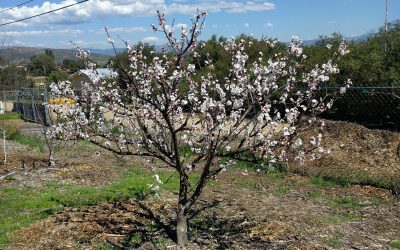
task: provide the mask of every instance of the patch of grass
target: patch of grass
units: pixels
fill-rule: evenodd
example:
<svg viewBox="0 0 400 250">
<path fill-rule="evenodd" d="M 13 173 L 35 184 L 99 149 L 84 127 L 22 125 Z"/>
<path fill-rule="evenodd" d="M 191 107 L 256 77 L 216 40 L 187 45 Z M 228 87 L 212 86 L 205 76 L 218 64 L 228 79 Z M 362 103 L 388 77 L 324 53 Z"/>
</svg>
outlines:
<svg viewBox="0 0 400 250">
<path fill-rule="evenodd" d="M 21 119 L 21 117 L 19 113 L 13 112 L 6 112 L 8 113 L 0 114 L 0 120 L 17 120 Z"/>
<path fill-rule="evenodd" d="M 136 233 L 132 235 L 131 235 L 128 240 L 129 241 L 129 245 L 135 247 L 133 246 L 138 246 L 142 243 L 144 239 L 143 239 L 141 234 L 140 233 Z"/>
<path fill-rule="evenodd" d="M 17 136 L 21 133 L 19 125 L 15 123 L 11 122 L 6 122 L 8 123 L 1 124 L 0 127 L 0 134 L 2 138 L 3 134 L 3 131 L 5 131 L 5 133 L 6 139 L 11 140 Z"/>
<path fill-rule="evenodd" d="M 312 176 L 309 180 L 310 184 L 323 188 L 331 188 L 338 185 L 336 184 L 338 183 L 333 182 L 329 180 L 324 179 L 323 177 L 317 176 Z"/>
<path fill-rule="evenodd" d="M 40 137 L 36 135 L 33 135 L 21 134 L 20 133 L 15 135 L 11 139 L 19 143 L 27 146 L 35 150 L 39 150 L 37 151 L 42 152 L 44 151 L 45 141 Z"/>
<path fill-rule="evenodd" d="M 155 243 L 156 248 L 159 249 L 167 249 L 166 244 L 167 246 L 167 243 L 165 239 L 161 238 L 157 238 L 156 242 Z"/>
<path fill-rule="evenodd" d="M 262 162 L 258 162 L 256 156 L 252 153 L 248 152 L 244 152 L 237 155 L 236 154 L 237 159 L 242 159 L 240 160 L 234 160 L 233 168 L 237 168 L 251 170 L 256 171 L 254 170 L 261 169 Z M 225 163 L 231 159 L 227 158 L 223 158 L 221 161 L 221 163 Z"/>
<path fill-rule="evenodd" d="M 311 190 L 307 192 L 307 196 L 311 198 L 316 199 L 322 196 L 324 194 L 320 191 L 316 190 L 317 191 L 313 190 Z"/>
<path fill-rule="evenodd" d="M 350 197 L 345 197 L 341 198 L 335 198 L 331 201 L 329 205 L 334 208 L 342 208 L 342 207 L 355 209 L 361 206 L 359 202 L 355 199 Z"/>
<path fill-rule="evenodd" d="M 185 146 L 181 146 L 179 149 L 180 154 L 185 157 L 190 157 L 196 154 L 191 150 L 190 146 L 183 145 Z"/>
<path fill-rule="evenodd" d="M 53 183 L 43 188 L 32 189 L 26 188 L 17 188 L 11 187 L 0 189 L 0 209 L 1 213 L 0 220 L 0 245 L 12 242 L 12 232 L 61 210 L 65 207 L 79 207 L 96 204 L 103 201 L 108 201 L 119 200 L 122 198 L 133 197 L 137 199 L 144 199 L 153 193 L 148 187 L 148 183 L 155 183 L 153 177 L 153 173 L 134 167 L 117 180 L 107 186 L 101 187 L 81 187 L 67 184 Z M 164 184 L 160 186 L 161 190 L 166 190 L 177 191 L 179 186 L 179 179 L 177 174 L 171 175 L 171 172 L 160 172 L 159 175 Z M 192 176 L 189 181 L 193 183 L 198 180 L 199 176 Z"/>
<path fill-rule="evenodd" d="M 393 241 L 390 243 L 390 247 L 391 247 L 395 249 L 400 249 L 400 241 Z"/>
<path fill-rule="evenodd" d="M 253 180 L 249 178 L 243 178 L 245 179 L 240 179 L 236 181 L 235 180 L 235 184 L 239 187 L 249 189 L 259 190 L 263 190 L 265 188 L 262 185 L 255 180 Z"/>
<path fill-rule="evenodd" d="M 80 140 L 77 142 L 77 146 L 83 149 L 91 148 L 98 147 L 96 146 L 90 142 L 85 140 Z"/>
<path fill-rule="evenodd" d="M 340 246 L 340 241 L 343 236 L 343 234 L 339 232 L 336 232 L 332 237 L 326 240 L 325 239 L 325 244 L 333 248 L 339 248 Z"/>
<path fill-rule="evenodd" d="M 13 175 L 9 175 L 5 177 L 4 180 L 9 180 L 7 181 L 16 180 L 15 176 Z"/>
<path fill-rule="evenodd" d="M 336 183 L 342 186 L 348 186 L 351 184 L 365 185 L 369 185 L 390 190 L 392 194 L 396 195 L 400 194 L 400 178 L 397 176 L 387 177 L 376 175 L 374 175 L 367 171 L 363 170 L 360 170 L 355 173 L 351 173 L 347 174 L 343 172 L 339 173 L 336 173 L 331 176 L 325 176 L 324 178 L 331 181 Z"/>
<path fill-rule="evenodd" d="M 310 183 L 326 188 L 329 188 L 335 186 L 347 187 L 351 185 L 368 185 L 376 187 L 390 190 L 393 195 L 400 195 L 400 178 L 397 176 L 390 176 L 375 175 L 365 170 L 350 171 L 343 170 L 337 171 L 333 165 L 328 172 L 320 173 L 313 173 L 312 171 L 308 172 L 307 170 L 298 169 L 294 169 L 292 172 L 310 176 Z"/>
<path fill-rule="evenodd" d="M 253 169 L 254 171 L 255 167 L 254 164 L 255 166 L 255 164 L 245 161 L 237 160 L 234 165 L 236 167 L 242 169 Z"/>
<path fill-rule="evenodd" d="M 360 215 L 355 213 L 345 213 L 347 214 L 335 215 L 322 216 L 318 216 L 315 218 L 319 221 L 325 222 L 331 224 L 336 224 L 345 222 L 356 221 L 360 219 Z"/>
<path fill-rule="evenodd" d="M 272 178 L 273 179 L 282 179 L 288 175 L 288 171 L 287 170 L 283 165 L 279 164 L 275 164 L 274 166 L 268 167 L 266 171 L 265 170 L 266 175 Z"/>
<path fill-rule="evenodd" d="M 31 148 L 40 152 L 44 151 L 45 144 L 45 140 L 40 135 L 32 134 L 25 134 L 21 133 L 20 128 L 20 124 L 12 121 L 4 124 L 0 126 L 0 130 L 5 130 L 6 134 L 6 139 L 15 141 L 16 142 L 27 146 Z"/>
<path fill-rule="evenodd" d="M 104 242 L 98 246 L 97 249 L 100 250 L 114 250 L 119 249 L 106 242 Z"/>
<path fill-rule="evenodd" d="M 291 190 L 290 187 L 286 186 L 282 186 L 284 187 L 279 187 L 273 190 L 272 193 L 274 196 L 279 197 L 280 197 L 287 193 Z"/>
</svg>

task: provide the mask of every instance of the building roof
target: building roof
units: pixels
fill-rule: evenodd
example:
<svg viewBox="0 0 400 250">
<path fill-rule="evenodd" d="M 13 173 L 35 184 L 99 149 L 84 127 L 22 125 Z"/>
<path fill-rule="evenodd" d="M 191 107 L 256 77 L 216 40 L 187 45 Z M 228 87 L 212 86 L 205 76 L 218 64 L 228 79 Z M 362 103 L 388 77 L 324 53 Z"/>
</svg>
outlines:
<svg viewBox="0 0 400 250">
<path fill-rule="evenodd" d="M 87 77 L 93 81 L 97 81 L 105 77 L 114 77 L 118 75 L 119 74 L 115 71 L 111 69 L 107 68 L 98 68 L 94 70 L 87 69 L 78 71 L 79 72 L 74 73 L 71 77 L 86 75 Z"/>
</svg>

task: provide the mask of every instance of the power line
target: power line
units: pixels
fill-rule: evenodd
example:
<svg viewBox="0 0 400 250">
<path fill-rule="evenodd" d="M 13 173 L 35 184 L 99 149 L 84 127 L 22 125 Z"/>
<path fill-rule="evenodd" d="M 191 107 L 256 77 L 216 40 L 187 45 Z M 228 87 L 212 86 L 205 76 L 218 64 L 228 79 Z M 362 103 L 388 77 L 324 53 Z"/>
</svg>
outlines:
<svg viewBox="0 0 400 250">
<path fill-rule="evenodd" d="M 14 6 L 0 11 L 0 13 L 2 13 L 16 8 L 26 4 L 34 1 L 35 0 L 30 0 L 25 2 Z"/>
<path fill-rule="evenodd" d="M 0 24 L 0 27 L 15 23 L 23 21 L 37 17 L 41 16 L 54 12 L 71 7 L 88 1 L 90 0 L 83 0 L 76 3 L 65 6 L 55 9 L 42 13 L 28 17 L 12 21 L 6 23 Z"/>
</svg>

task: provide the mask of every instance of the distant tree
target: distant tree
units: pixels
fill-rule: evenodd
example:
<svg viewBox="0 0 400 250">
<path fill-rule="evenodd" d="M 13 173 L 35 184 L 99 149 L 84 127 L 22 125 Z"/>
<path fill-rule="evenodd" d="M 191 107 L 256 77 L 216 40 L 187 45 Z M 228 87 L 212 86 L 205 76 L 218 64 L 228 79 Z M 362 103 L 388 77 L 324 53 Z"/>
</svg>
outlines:
<svg viewBox="0 0 400 250">
<path fill-rule="evenodd" d="M 46 55 L 54 60 L 55 59 L 54 55 L 53 50 L 49 49 L 45 49 L 45 55 Z"/>
<path fill-rule="evenodd" d="M 51 71 L 47 78 L 47 83 L 49 84 L 53 82 L 59 82 L 67 80 L 69 76 L 69 74 L 65 72 L 59 71 Z"/>
<path fill-rule="evenodd" d="M 0 55 L 0 66 L 6 65 L 5 64 L 6 61 L 2 55 Z"/>
<path fill-rule="evenodd" d="M 368 36 L 364 39 L 357 41 L 353 41 L 349 43 L 349 48 L 351 53 L 338 63 L 339 68 L 341 69 L 340 73 L 330 78 L 329 84 L 340 84 L 346 79 L 351 79 L 355 84 L 375 86 L 400 85 L 400 21 L 395 21 L 388 24 L 388 29 L 387 34 L 383 27 L 377 32 Z M 334 33 L 329 36 L 321 36 L 315 44 L 304 48 L 305 53 L 310 57 L 303 65 L 307 70 L 311 70 L 316 64 L 321 65 L 325 62 L 325 58 L 331 53 L 325 48 L 329 47 L 336 48 L 344 38 L 340 33 Z M 385 52 L 385 42 L 388 46 Z"/>
<path fill-rule="evenodd" d="M 124 50 L 124 52 L 119 53 L 115 56 L 109 60 L 108 65 L 112 68 L 117 71 L 118 74 L 117 81 L 119 85 L 122 89 L 126 89 L 127 88 L 127 84 L 129 81 L 128 73 L 130 64 L 128 52 Z M 154 46 L 146 43 L 142 43 L 140 42 L 135 46 L 138 46 L 142 48 L 142 52 L 144 57 L 144 63 L 148 64 L 152 62 L 153 59 L 156 55 Z"/>
<path fill-rule="evenodd" d="M 86 68 L 85 63 L 82 59 L 70 60 L 72 59 L 64 59 L 62 65 L 62 66 L 64 69 L 69 71 L 69 73 L 74 73 L 80 70 L 80 69 L 84 69 Z"/>
<path fill-rule="evenodd" d="M 32 56 L 30 61 L 28 65 L 28 68 L 31 75 L 36 76 L 47 76 L 51 71 L 55 70 L 56 65 L 54 60 L 54 56 L 52 56 L 52 52 L 46 52 L 45 54 L 41 54 Z"/>
<path fill-rule="evenodd" d="M 18 67 L 14 64 L 12 64 L 4 68 L 0 69 L 0 90 L 17 90 L 26 87 L 32 87 L 33 85 L 33 81 L 27 78 L 27 74 L 25 70 L 25 69 Z"/>
</svg>

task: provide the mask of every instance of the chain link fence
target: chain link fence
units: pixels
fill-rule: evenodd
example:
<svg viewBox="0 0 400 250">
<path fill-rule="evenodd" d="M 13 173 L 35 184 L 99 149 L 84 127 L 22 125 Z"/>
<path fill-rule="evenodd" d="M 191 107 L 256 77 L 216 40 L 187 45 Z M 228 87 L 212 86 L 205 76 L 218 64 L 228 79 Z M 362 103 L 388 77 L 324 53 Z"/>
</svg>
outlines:
<svg viewBox="0 0 400 250">
<path fill-rule="evenodd" d="M 331 110 L 321 115 L 323 118 L 353 122 L 359 123 L 371 128 L 377 128 L 390 129 L 400 131 L 400 86 L 377 86 L 355 85 L 347 89 L 346 94 L 338 96 Z M 17 91 L 0 91 L 0 112 L 11 111 L 20 113 L 23 119 L 49 126 L 48 111 L 42 103 L 52 98 L 44 88 L 38 89 L 25 89 Z M 340 87 L 325 87 L 320 90 L 320 96 L 329 95 L 333 93 L 339 93 Z"/>
<path fill-rule="evenodd" d="M 336 120 L 342 120 L 361 124 L 371 128 L 375 128 L 390 129 L 400 131 L 400 86 L 377 86 L 355 85 L 348 89 L 344 95 L 340 96 L 335 102 L 332 109 L 322 115 L 324 118 Z M 337 92 L 341 89 L 336 87 L 332 87 L 330 88 L 325 88 L 320 91 L 324 94 L 328 94 L 333 92 Z"/>
<path fill-rule="evenodd" d="M 25 89 L 13 91 L 0 91 L 0 113 L 9 112 L 16 112 L 20 113 L 21 117 L 26 120 L 29 121 L 45 125 L 49 125 L 49 115 L 46 106 L 42 104 L 48 99 L 48 94 L 45 88 L 36 88 L 38 89 L 28 88 L 30 89 Z"/>
</svg>

